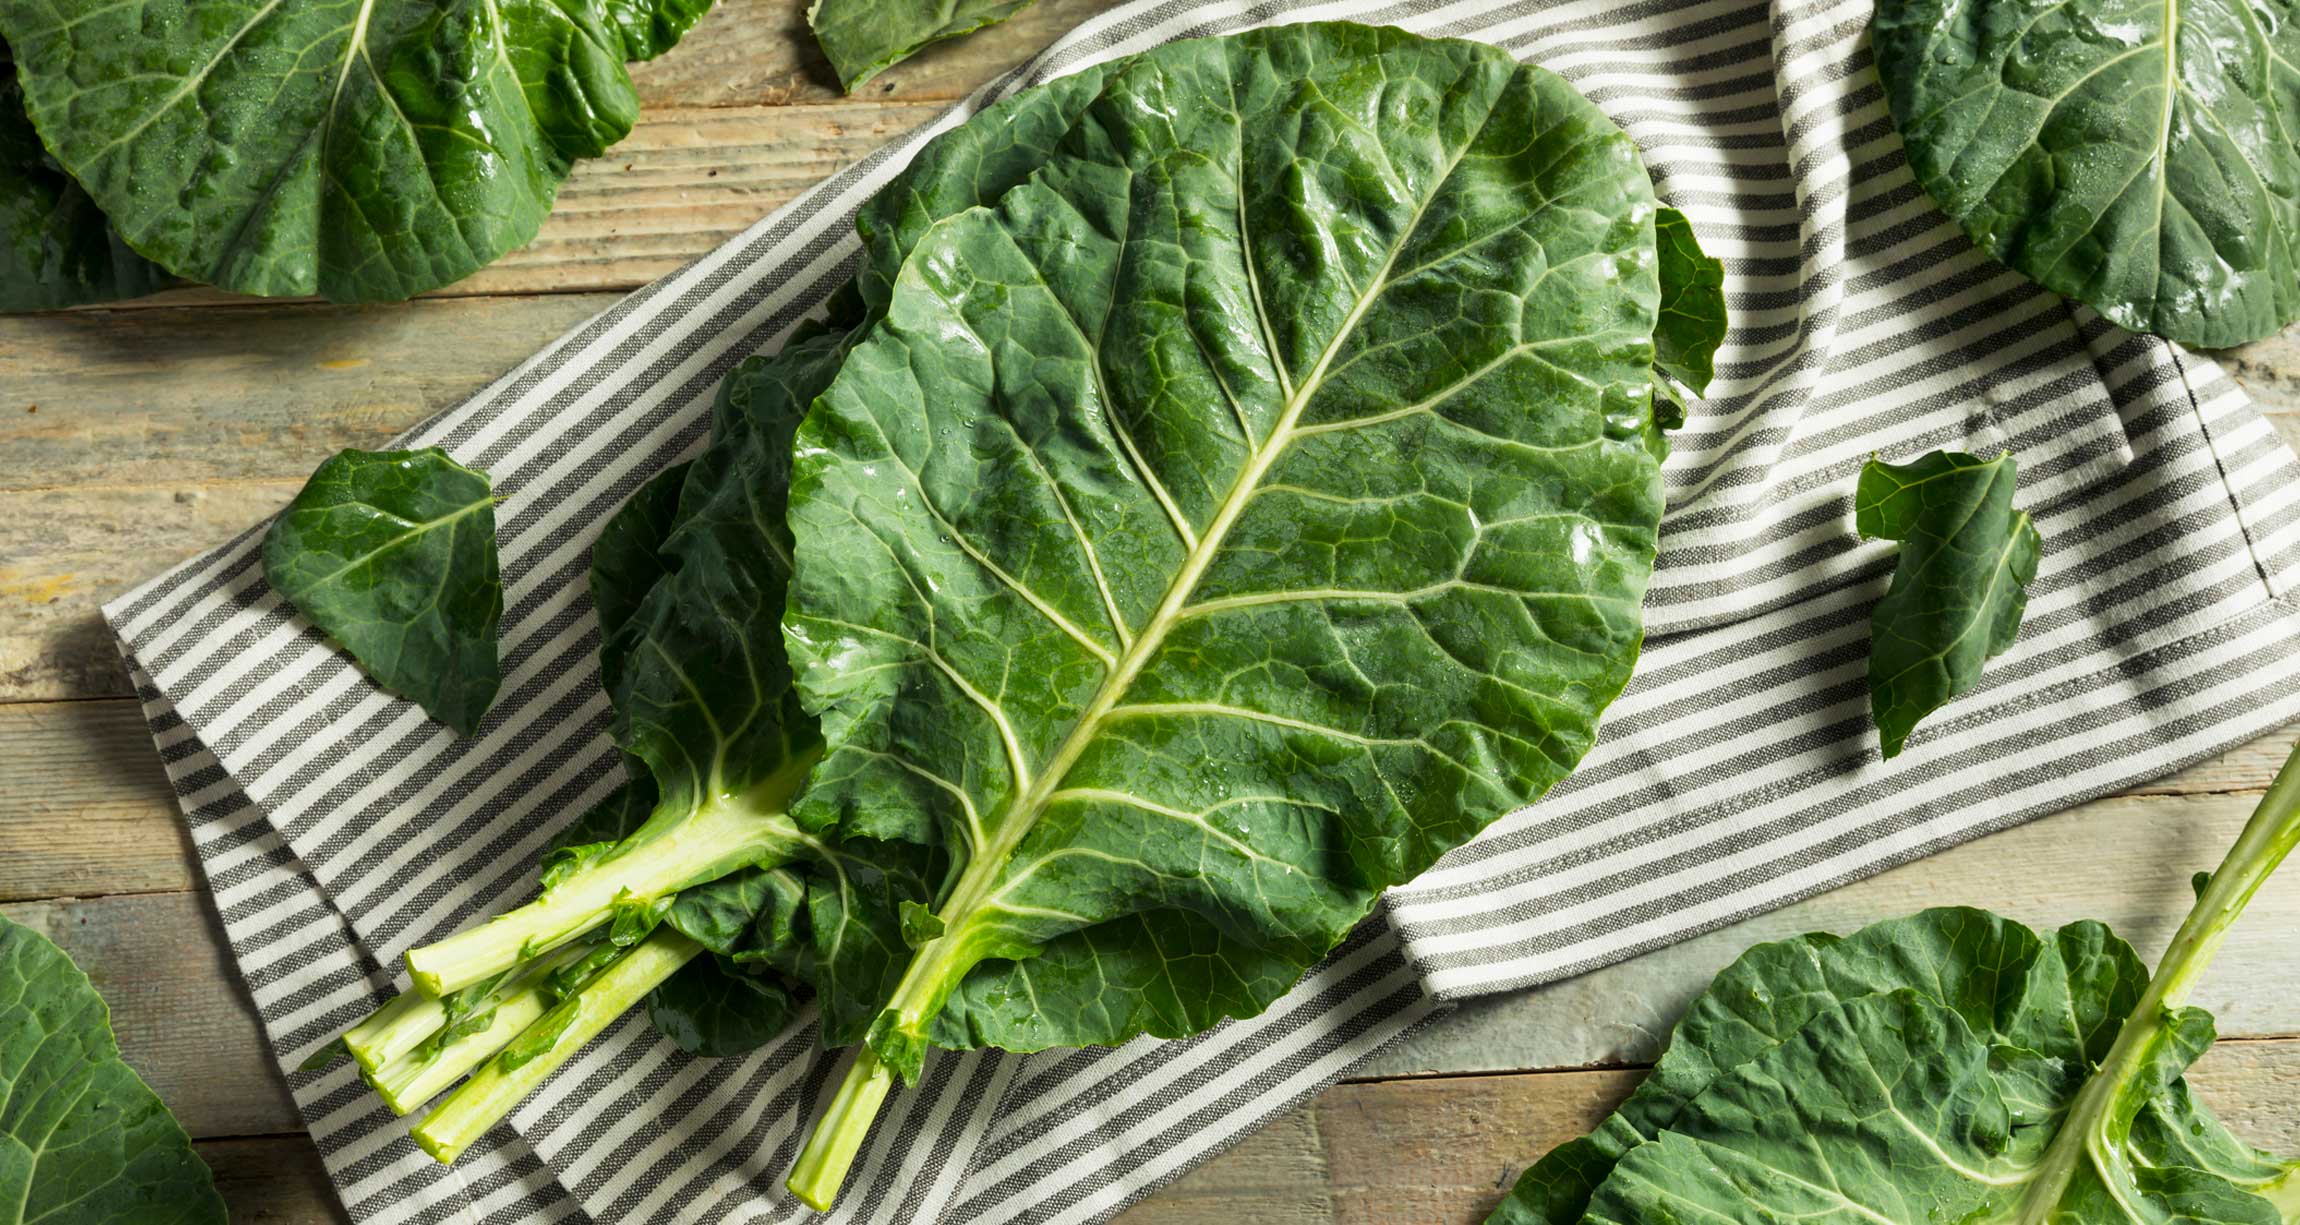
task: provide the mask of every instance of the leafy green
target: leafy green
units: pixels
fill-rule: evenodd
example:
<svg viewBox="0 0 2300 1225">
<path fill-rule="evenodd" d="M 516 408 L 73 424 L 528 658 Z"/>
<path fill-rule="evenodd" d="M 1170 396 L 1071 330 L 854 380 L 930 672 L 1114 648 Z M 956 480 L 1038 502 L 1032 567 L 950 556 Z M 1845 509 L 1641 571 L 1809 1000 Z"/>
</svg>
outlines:
<svg viewBox="0 0 2300 1225">
<path fill-rule="evenodd" d="M 850 93 L 874 76 L 935 43 L 959 37 L 1006 20 L 1030 6 L 1035 0 L 814 0 L 807 11 L 808 22 L 843 88 Z"/>
<path fill-rule="evenodd" d="M 31 125 L 5 44 L 0 46 L 0 311 L 52 309 L 149 293 L 165 284 L 165 274 L 128 248 L 76 182 L 55 165 Z"/>
<path fill-rule="evenodd" d="M 1117 67 L 1031 181 L 928 229 L 897 276 L 883 317 L 850 353 L 800 429 L 790 508 L 799 561 L 785 627 L 802 694 L 823 719 L 825 758 L 792 812 L 811 831 L 943 848 L 954 870 L 904 929 L 912 938 L 858 1060 L 791 1182 L 806 1200 L 827 1203 L 894 1074 L 915 1076 L 927 1046 L 1027 1049 L 1187 1034 L 1266 1006 L 1357 922 L 1379 894 L 1567 773 L 1634 663 L 1662 500 L 1650 381 L 1658 291 L 1652 191 L 1629 139 L 1560 79 L 1490 48 L 1350 25 L 1298 25 L 1167 46 Z M 820 978 L 827 1014 L 849 986 Z"/>
<path fill-rule="evenodd" d="M 663 549 L 679 522 L 678 511 L 690 465 L 681 463 L 662 471 L 641 486 L 606 523 L 592 547 L 588 586 L 600 625 L 599 659 L 603 686 L 612 693 L 622 686 L 622 669 L 637 636 L 628 628 L 640 615 L 646 597 L 677 561 Z"/>
<path fill-rule="evenodd" d="M 2152 978 L 2125 943 L 2098 923 L 2077 922 L 2047 936 L 1980 910 L 1940 909 L 1873 925 L 1845 939 L 1818 933 L 1752 948 L 1713 981 L 1680 1022 L 1653 1073 L 1595 1133 L 1557 1148 L 1522 1176 L 1489 1225 L 1550 1225 L 1696 1219 L 1726 1223 L 1807 1219 L 1873 1222 L 2217 1222 L 2277 1225 L 2300 1217 L 2300 1163 L 2272 1159 L 2237 1140 L 2192 1097 L 2180 1074 L 2214 1040 L 2211 1018 L 2183 1001 L 2244 905 L 2300 837 L 2300 753 L 2295 754 L 2203 893 Z"/>
<path fill-rule="evenodd" d="M 0 33 L 15 50 L 31 117 L 57 158 L 134 248 L 174 273 L 236 291 L 272 295 L 320 294 L 337 301 L 399 300 L 459 279 L 533 237 L 575 160 L 599 155 L 630 130 L 639 102 L 623 63 L 666 51 L 708 8 L 707 0 L 651 0 L 521 5 L 429 0 L 371 0 L 354 6 L 315 0 L 174 0 L 160 5 L 67 5 L 48 0 L 0 0 Z"/>
<path fill-rule="evenodd" d="M 325 461 L 267 532 L 263 550 L 266 579 L 275 591 L 349 652 L 381 686 L 409 697 L 460 734 L 475 731 L 501 683 L 495 636 L 503 602 L 495 545 L 494 498 L 486 474 L 463 467 L 435 447 L 419 451 L 369 452 L 347 449 Z"/>
<path fill-rule="evenodd" d="M 1880 0 L 1871 27 L 1878 73 L 1917 181 L 1985 252 L 2055 293 L 2081 301 L 2120 326 L 2203 347 L 2224 347 L 2268 336 L 2300 316 L 2300 192 L 2300 115 L 2293 91 L 2300 36 L 2279 9 L 2229 0 L 2141 3 L 2130 0 Z"/>
<path fill-rule="evenodd" d="M 687 1053 L 707 1057 L 727 1057 L 746 1053 L 767 1043 L 787 1027 L 798 1008 L 787 988 L 772 979 L 755 975 L 712 957 L 696 957 L 649 994 L 644 1002 L 651 1025 Z"/>
<path fill-rule="evenodd" d="M 105 1004 L 86 975 L 56 946 L 27 928 L 0 916 L 0 1225 L 69 1221 L 78 1225 L 224 1225 L 226 1207 L 185 1131 L 118 1052 Z"/>
<path fill-rule="evenodd" d="M 2015 639 L 2041 555 L 2041 538 L 2028 514 L 2013 507 L 2018 465 L 2009 453 L 1989 462 L 1962 453 L 1934 452 L 1903 466 L 1872 459 L 1863 467 L 1856 494 L 1856 526 L 1862 537 L 1902 542 L 1890 589 L 1873 611 L 1869 671 L 1872 710 L 1885 759 L 1895 757 L 1920 719 L 1978 683 L 1987 659 L 2007 649 Z"/>
<path fill-rule="evenodd" d="M 1656 370 L 1698 395 L 1705 393 L 1714 373 L 1714 356 L 1727 333 L 1727 308 L 1723 289 L 1724 263 L 1703 251 L 1688 219 L 1675 208 L 1659 208 L 1655 222 L 1661 296 L 1654 334 Z"/>
<path fill-rule="evenodd" d="M 780 814 L 734 796 L 696 805 L 696 797 L 720 794 L 698 771 L 723 762 L 734 779 L 803 771 L 815 748 L 815 720 L 781 694 L 790 677 L 777 647 L 789 552 L 782 511 L 796 420 L 835 373 L 853 336 L 886 300 L 907 247 L 936 220 L 996 197 L 1037 167 L 1102 79 L 1099 67 L 998 103 L 965 125 L 935 139 L 860 212 L 866 262 L 853 287 L 834 298 L 828 319 L 801 330 L 772 358 L 747 360 L 728 376 L 713 408 L 713 444 L 677 478 L 666 474 L 645 486 L 594 548 L 592 585 L 602 622 L 602 673 L 617 714 L 615 733 L 632 757 L 629 785 L 560 833 L 545 856 L 545 893 L 538 902 L 408 955 L 419 986 L 436 994 L 479 981 L 562 939 L 609 921 L 616 898 L 653 899 L 751 864 L 815 855 L 827 886 L 807 892 L 808 922 L 817 943 L 846 951 L 871 973 L 893 961 L 901 942 L 890 894 L 917 895 L 930 857 L 918 848 L 850 840 L 836 853 L 803 837 Z M 825 1033 L 852 1042 L 877 1008 L 853 1003 L 879 988 L 875 977 L 825 1007 Z M 690 701 L 686 677 L 704 677 L 703 702 Z M 843 980 L 850 963 L 835 961 L 820 972 Z M 669 786 L 659 786 L 652 758 L 661 758 Z"/>
</svg>

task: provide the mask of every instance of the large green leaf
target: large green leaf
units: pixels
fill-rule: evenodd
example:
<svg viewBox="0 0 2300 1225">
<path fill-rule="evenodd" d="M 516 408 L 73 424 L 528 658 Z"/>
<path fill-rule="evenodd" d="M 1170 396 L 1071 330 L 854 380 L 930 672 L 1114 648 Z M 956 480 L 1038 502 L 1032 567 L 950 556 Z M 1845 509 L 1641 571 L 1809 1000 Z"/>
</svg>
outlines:
<svg viewBox="0 0 2300 1225">
<path fill-rule="evenodd" d="M 140 295 L 161 287 L 166 275 L 127 247 L 83 190 L 48 156 L 28 118 L 7 48 L 0 44 L 0 311 L 39 310 Z"/>
<path fill-rule="evenodd" d="M 2008 648 L 2016 637 L 2041 554 L 2041 538 L 2028 514 L 2013 507 L 2018 465 L 2009 453 L 1989 462 L 1962 453 L 1934 452 L 1903 466 L 1872 459 L 1863 466 L 1856 493 L 1856 526 L 1862 537 L 1902 543 L 1890 588 L 1872 613 L 1869 677 L 1873 714 L 1885 759 L 1897 756 L 1917 722 L 1957 695 L 1977 686 L 1987 660 Z"/>
<path fill-rule="evenodd" d="M 2178 1074 L 2211 1040 L 2210 1019 L 2189 1008 L 2168 1015 L 2164 1041 L 2117 1135 L 2134 1215 L 2101 1215 L 2097 1202 L 2116 1163 L 2087 1168 L 2050 1198 L 2068 1216 L 2012 1215 L 2044 1169 L 2054 1135 L 2142 997 L 2149 975 L 2130 948 L 2097 923 L 2074 923 L 2047 938 L 1980 910 L 1944 909 L 1876 924 L 1844 940 L 1821 933 L 1752 948 L 1716 978 L 1681 1020 L 1653 1073 L 1595 1133 L 1555 1150 L 1526 1172 L 1490 1219 L 1493 1225 L 1551 1225 L 1684 1219 L 1757 1222 L 1804 1216 L 1853 1223 L 2008 1220 L 2169 1221 L 2177 1204 L 2204 1221 L 2279 1223 L 2300 1209 L 2284 1185 L 2294 1169 L 2244 1146 L 2189 1096 Z M 2281 1214 L 2261 1194 L 2287 1198 Z"/>
<path fill-rule="evenodd" d="M 2228 346 L 2268 336 L 2300 314 L 2300 38 L 2284 0 L 1878 0 L 1872 30 L 1878 71 L 1917 180 L 1986 252 L 2050 290 L 2077 299 L 2121 326 L 2204 347 Z"/>
<path fill-rule="evenodd" d="M 1056 86 L 1022 92 L 933 141 L 861 212 L 866 264 L 854 284 L 833 297 L 828 318 L 802 326 L 776 355 L 741 362 L 722 385 L 712 413 L 712 443 L 695 462 L 647 483 L 610 521 L 594 549 L 592 582 L 602 627 L 602 670 L 633 783 L 562 831 L 545 855 L 545 894 L 536 902 L 408 956 L 419 982 L 444 991 L 488 977 L 551 943 L 610 920 L 632 941 L 675 912 L 673 894 L 745 867 L 809 858 L 806 908 L 815 941 L 840 953 L 822 973 L 835 980 L 874 976 L 824 1011 L 825 1032 L 851 1042 L 876 1010 L 850 1003 L 868 996 L 901 949 L 898 901 L 924 895 L 923 874 L 935 868 L 931 849 L 852 841 L 842 850 L 800 834 L 778 805 L 816 752 L 815 720 L 792 701 L 778 626 L 789 562 L 784 507 L 794 423 L 834 375 L 852 339 L 886 300 L 904 252 L 934 221 L 997 196 L 1038 167 L 1100 77 L 1093 69 Z"/>
<path fill-rule="evenodd" d="M 225 1225 L 225 1206 L 185 1132 L 158 1098 L 119 1056 L 104 1002 L 87 977 L 53 944 L 26 928 L 0 916 L 0 1225 Z"/>
<path fill-rule="evenodd" d="M 348 449 L 326 460 L 267 532 L 263 552 L 266 578 L 273 589 L 346 649 L 381 686 L 416 700 L 433 716 L 465 735 L 477 728 L 500 684 L 496 632 L 503 601 L 495 543 L 494 499 L 487 475 L 462 466 L 435 447 L 419 451 L 369 452 Z"/>
<path fill-rule="evenodd" d="M 791 511 L 800 557 L 785 632 L 829 748 L 793 815 L 824 832 L 944 848 L 957 870 L 905 929 L 916 943 L 870 1036 L 875 1057 L 913 1074 L 926 1044 L 1036 1048 L 1189 1033 L 1267 1005 L 1365 914 L 1375 896 L 1570 770 L 1633 664 L 1662 500 L 1648 382 L 1657 298 L 1651 189 L 1629 140 L 1560 79 L 1485 47 L 1346 25 L 1306 25 L 1168 46 L 1117 67 L 1031 181 L 926 231 L 897 276 L 884 318 L 852 352 L 800 431 Z"/>
<path fill-rule="evenodd" d="M 814 0 L 806 14 L 821 48 L 846 91 L 851 92 L 877 74 L 937 42 L 956 38 L 1009 18 L 1029 7 L 1035 0 Z"/>
<path fill-rule="evenodd" d="M 399 300 L 459 279 L 533 237 L 575 159 L 597 156 L 630 130 L 639 102 L 622 63 L 662 52 L 709 7 L 707 0 L 598 0 L 499 4 L 489 0 L 170 0 L 131 6 L 0 0 L 0 31 L 17 53 L 31 116 L 57 157 L 134 247 L 176 274 L 248 294 L 320 294 L 337 301 Z"/>
</svg>

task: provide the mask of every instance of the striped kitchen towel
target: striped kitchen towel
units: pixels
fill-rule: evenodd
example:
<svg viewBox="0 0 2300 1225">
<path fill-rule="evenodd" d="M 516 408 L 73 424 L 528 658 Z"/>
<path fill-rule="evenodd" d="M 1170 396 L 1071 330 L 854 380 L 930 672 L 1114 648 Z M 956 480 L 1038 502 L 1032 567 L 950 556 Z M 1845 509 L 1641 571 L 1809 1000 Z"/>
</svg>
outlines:
<svg viewBox="0 0 2300 1225">
<path fill-rule="evenodd" d="M 425 1159 L 347 1068 L 296 1073 L 297 1061 L 393 991 L 403 951 L 522 899 L 544 838 L 616 784 L 583 569 L 599 521 L 647 476 L 699 445 L 711 388 L 739 358 L 770 349 L 852 271 L 851 212 L 929 136 L 1014 89 L 1171 39 L 1309 19 L 1354 19 L 1485 40 L 1568 77 L 1640 142 L 1660 190 L 1727 262 L 1735 328 L 1710 399 L 1677 438 L 1645 660 L 1578 774 L 1388 898 L 1384 912 L 1268 1013 L 1187 1041 L 1022 1056 L 945 1054 L 881 1119 L 834 1220 L 1070 1223 L 1102 1219 L 1331 1081 L 1447 1002 L 1574 974 L 2178 767 L 2300 716 L 2300 623 L 2287 599 L 2300 552 L 2300 469 L 2244 395 L 2211 361 L 2109 327 L 1983 258 L 1912 182 L 1870 62 L 1862 0 L 1397 0 L 1138 0 L 1090 21 L 1013 75 L 578 329 L 486 391 L 408 436 L 494 473 L 501 493 L 506 685 L 483 734 L 465 741 L 376 689 L 265 587 L 257 557 L 262 525 L 124 596 L 108 609 L 177 789 L 237 959 L 342 1199 L 358 1221 L 793 1222 L 809 1215 L 779 1189 L 804 1126 L 838 1069 L 799 1032 L 740 1061 L 688 1060 L 635 1020 L 613 1030 L 452 1171 Z M 1890 568 L 1890 549 L 1855 539 L 1848 498 L 1861 460 L 1944 448 L 2015 454 L 2046 549 L 2019 644 L 1885 766 L 1865 717 L 1866 618 Z"/>
</svg>

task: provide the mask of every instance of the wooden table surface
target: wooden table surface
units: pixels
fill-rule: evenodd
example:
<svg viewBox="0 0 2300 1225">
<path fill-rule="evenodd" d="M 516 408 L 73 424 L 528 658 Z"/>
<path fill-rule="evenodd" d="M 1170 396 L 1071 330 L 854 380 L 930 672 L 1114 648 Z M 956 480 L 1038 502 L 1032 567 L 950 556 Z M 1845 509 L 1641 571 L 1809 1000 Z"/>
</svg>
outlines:
<svg viewBox="0 0 2300 1225">
<path fill-rule="evenodd" d="M 1099 6 L 1099 0 L 1045 0 L 1010 24 L 924 54 L 842 99 L 804 32 L 801 0 L 727 0 L 670 56 L 635 71 L 646 106 L 639 128 L 607 158 L 579 167 L 538 240 L 450 290 L 412 303 L 360 308 L 244 299 L 191 288 L 112 308 L 0 318 L 0 911 L 55 938 L 92 974 L 111 1005 L 122 1048 L 194 1134 L 241 1222 L 310 1223 L 343 1220 L 228 960 L 175 806 L 97 609 L 105 599 L 279 508 L 320 460 L 344 446 L 372 447 L 468 395 L 570 327 L 734 233 L 801 190 L 1020 61 Z M 2190 873 L 2215 863 L 2300 730 L 2290 728 L 2170 779 L 2038 821 L 1770 915 L 1547 990 L 1479 1003 L 1431 1025 L 1369 1068 L 1128 1212 L 1128 1223 L 1474 1222 L 1529 1160 L 1594 1123 L 1636 1082 L 1682 1002 L 1746 943 L 1815 928 L 1840 929 L 1945 901 L 1986 906 L 2036 925 L 2103 918 L 2155 957 L 2188 905 Z M 2245 1136 L 2280 1153 L 2300 1146 L 2300 869 L 2266 888 L 2199 993 L 2224 1035 L 2193 1078 Z M 2300 437 L 2300 330 L 2223 356 L 2290 440 Z"/>
</svg>

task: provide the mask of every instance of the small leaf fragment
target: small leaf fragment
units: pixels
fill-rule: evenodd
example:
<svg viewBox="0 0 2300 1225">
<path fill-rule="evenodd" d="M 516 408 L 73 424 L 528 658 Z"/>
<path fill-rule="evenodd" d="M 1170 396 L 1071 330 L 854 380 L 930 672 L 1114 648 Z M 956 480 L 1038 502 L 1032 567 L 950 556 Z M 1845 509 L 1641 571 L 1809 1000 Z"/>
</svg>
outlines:
<svg viewBox="0 0 2300 1225">
<path fill-rule="evenodd" d="M 1856 494 L 1856 526 L 1862 538 L 1899 541 L 1902 546 L 1890 588 L 1873 612 L 1869 672 L 1872 709 L 1885 759 L 1898 755 L 1918 721 L 1979 682 L 1986 660 L 2006 650 L 2016 637 L 2041 554 L 2041 539 L 2028 514 L 2013 507 L 2018 465 L 2009 454 L 1988 461 L 1963 453 L 1935 452 L 1903 466 L 1872 459 L 1863 468 Z"/>
<path fill-rule="evenodd" d="M 921 3 L 916 0 L 816 0 L 807 11 L 808 22 L 842 86 L 850 94 L 869 79 L 935 43 L 959 37 L 1003 21 L 1029 7 L 1035 0 L 939 0 L 935 3 Z"/>
<path fill-rule="evenodd" d="M 327 460 L 267 532 L 263 552 L 266 576 L 273 589 L 346 650 L 379 685 L 417 701 L 426 711 L 463 735 L 475 731 L 501 684 L 495 634 L 503 605 L 495 542 L 494 498 L 487 475 L 459 465 L 437 448 L 414 451 L 372 452 L 346 450 Z"/>
<path fill-rule="evenodd" d="M 1699 396 L 1704 394 L 1714 375 L 1714 358 L 1727 333 L 1727 307 L 1723 289 L 1724 267 L 1722 260 L 1707 254 L 1700 246 L 1687 216 L 1672 207 L 1658 208 L 1655 222 L 1661 300 L 1654 331 L 1655 368 Z M 1682 424 L 1682 404 L 1676 406 L 1678 423 Z"/>
</svg>

